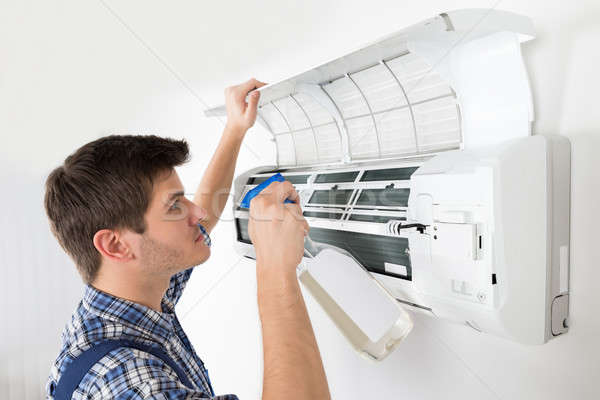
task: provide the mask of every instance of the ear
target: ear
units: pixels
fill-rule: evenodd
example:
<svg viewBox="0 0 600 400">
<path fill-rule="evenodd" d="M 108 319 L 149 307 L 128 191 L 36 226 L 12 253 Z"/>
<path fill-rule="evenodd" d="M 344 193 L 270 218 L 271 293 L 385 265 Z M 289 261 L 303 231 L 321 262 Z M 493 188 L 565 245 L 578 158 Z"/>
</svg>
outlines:
<svg viewBox="0 0 600 400">
<path fill-rule="evenodd" d="M 102 256 L 116 262 L 127 262 L 133 260 L 135 256 L 130 242 L 126 240 L 122 232 L 106 229 L 98 230 L 93 238 L 93 242 L 96 249 L 100 252 Z"/>
</svg>

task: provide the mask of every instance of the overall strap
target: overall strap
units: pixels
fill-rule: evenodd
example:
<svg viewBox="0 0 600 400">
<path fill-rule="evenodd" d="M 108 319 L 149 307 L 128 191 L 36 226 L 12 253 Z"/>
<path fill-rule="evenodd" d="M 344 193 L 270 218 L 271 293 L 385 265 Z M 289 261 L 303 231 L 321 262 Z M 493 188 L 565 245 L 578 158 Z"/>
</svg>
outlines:
<svg viewBox="0 0 600 400">
<path fill-rule="evenodd" d="M 96 344 L 82 353 L 66 366 L 56 386 L 54 396 L 54 400 L 70 400 L 73 393 L 92 366 L 111 351 L 120 348 L 134 348 L 153 355 L 159 358 L 173 369 L 183 384 L 190 388 L 194 387 L 185 373 L 177 363 L 160 347 L 136 342 L 128 340 L 108 340 Z"/>
</svg>

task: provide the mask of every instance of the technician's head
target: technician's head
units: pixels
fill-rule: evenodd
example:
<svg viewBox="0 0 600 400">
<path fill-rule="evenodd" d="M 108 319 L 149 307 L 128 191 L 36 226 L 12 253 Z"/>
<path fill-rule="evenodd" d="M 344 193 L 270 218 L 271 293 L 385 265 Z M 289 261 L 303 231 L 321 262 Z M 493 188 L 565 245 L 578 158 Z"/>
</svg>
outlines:
<svg viewBox="0 0 600 400">
<path fill-rule="evenodd" d="M 204 262 L 210 256 L 210 248 L 203 242 L 197 223 L 207 216 L 205 211 L 184 197 L 184 188 L 174 168 L 187 162 L 189 154 L 187 142 L 153 136 L 108 136 L 86 144 L 65 159 L 65 164 L 52 171 L 46 182 L 45 206 L 52 231 L 65 251 L 72 257 L 84 281 L 91 284 L 100 274 L 117 273 L 129 276 L 164 277 Z"/>
</svg>

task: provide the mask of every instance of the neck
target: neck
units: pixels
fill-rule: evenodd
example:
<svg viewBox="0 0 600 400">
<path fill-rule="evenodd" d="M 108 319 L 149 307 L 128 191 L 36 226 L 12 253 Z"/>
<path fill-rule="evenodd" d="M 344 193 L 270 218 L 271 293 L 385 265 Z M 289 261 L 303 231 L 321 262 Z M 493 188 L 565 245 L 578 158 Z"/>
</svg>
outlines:
<svg viewBox="0 0 600 400">
<path fill-rule="evenodd" d="M 91 285 L 97 289 L 117 297 L 131 301 L 145 306 L 162 313 L 161 302 L 169 286 L 170 278 L 166 276 L 152 276 L 136 274 L 130 271 L 124 271 L 124 267 L 118 267 L 119 269 L 107 267 L 101 269 Z"/>
</svg>

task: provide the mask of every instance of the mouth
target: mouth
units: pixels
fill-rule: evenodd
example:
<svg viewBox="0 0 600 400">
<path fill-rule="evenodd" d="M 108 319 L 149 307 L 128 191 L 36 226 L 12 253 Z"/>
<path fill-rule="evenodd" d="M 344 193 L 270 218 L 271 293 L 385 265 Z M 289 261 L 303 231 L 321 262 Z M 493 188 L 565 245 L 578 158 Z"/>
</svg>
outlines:
<svg viewBox="0 0 600 400">
<path fill-rule="evenodd" d="M 197 241 L 202 240 L 206 246 L 210 247 L 212 242 L 210 237 L 204 226 L 198 223 L 197 225 L 200 230 L 200 233 L 194 242 L 199 242 Z"/>
</svg>

